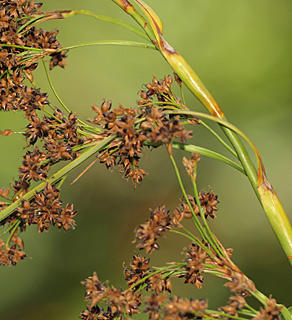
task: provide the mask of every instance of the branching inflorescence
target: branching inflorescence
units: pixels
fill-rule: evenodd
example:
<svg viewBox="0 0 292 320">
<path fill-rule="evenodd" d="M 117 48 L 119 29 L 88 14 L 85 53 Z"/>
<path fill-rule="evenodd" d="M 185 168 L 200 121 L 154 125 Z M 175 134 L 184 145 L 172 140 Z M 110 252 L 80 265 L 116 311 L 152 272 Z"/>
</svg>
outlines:
<svg viewBox="0 0 292 320">
<path fill-rule="evenodd" d="M 182 262 L 172 262 L 162 267 L 151 267 L 149 258 L 135 254 L 129 266 L 124 268 L 127 290 L 103 284 L 96 273 L 81 283 L 86 289 L 85 297 L 89 306 L 79 315 L 82 320 L 107 319 L 126 319 L 145 312 L 152 319 L 181 320 L 186 319 L 236 319 L 273 320 L 280 319 L 280 312 L 288 319 L 287 309 L 270 297 L 264 297 L 231 259 L 232 249 L 225 249 L 208 225 L 209 220 L 215 218 L 219 201 L 213 191 L 197 191 L 197 169 L 201 154 L 215 158 L 228 164 L 248 175 L 245 168 L 214 152 L 187 143 L 193 135 L 192 125 L 204 124 L 232 154 L 237 155 L 199 116 L 208 117 L 191 111 L 187 108 L 185 101 L 174 93 L 173 80 L 182 89 L 183 80 L 175 73 L 159 81 L 156 77 L 140 91 L 140 99 L 135 107 L 126 108 L 121 105 L 115 108 L 110 101 L 103 101 L 100 106 L 93 106 L 94 117 L 86 123 L 81 120 L 58 99 L 64 110 L 51 106 L 46 94 L 35 86 L 33 72 L 38 66 L 39 61 L 49 57 L 50 70 L 57 66 L 64 67 L 67 51 L 56 39 L 58 30 L 49 32 L 35 27 L 42 21 L 65 18 L 79 13 L 89 15 L 121 25 L 140 35 L 142 31 L 115 20 L 84 11 L 40 12 L 41 4 L 26 0 L 1 1 L 0 20 L 0 111 L 22 112 L 28 123 L 23 134 L 26 144 L 23 160 L 18 170 L 18 180 L 13 182 L 10 189 L 0 188 L 0 225 L 4 231 L 0 238 L 0 265 L 15 265 L 27 255 L 23 252 L 24 244 L 19 235 L 31 225 L 37 225 L 38 232 L 48 231 L 54 225 L 66 231 L 75 227 L 76 212 L 72 204 L 62 205 L 60 198 L 60 187 L 67 174 L 93 155 L 110 170 L 117 166 L 122 176 L 137 186 L 147 174 L 138 164 L 143 154 L 143 148 L 156 148 L 165 146 L 175 171 L 183 197 L 172 213 L 163 204 L 151 211 L 149 219 L 135 229 L 136 248 L 149 254 L 159 248 L 158 240 L 170 232 L 186 237 L 190 242 Z M 207 299 L 200 300 L 172 296 L 172 278 L 177 277 L 199 289 L 203 286 L 206 273 L 228 280 L 225 284 L 234 295 L 230 296 L 228 304 L 216 310 L 209 310 Z M 162 31 L 159 20 L 151 31 L 128 1 L 113 0 L 143 26 L 147 36 L 157 50 L 161 50 L 166 58 L 165 48 L 169 48 L 162 40 Z M 173 147 L 193 152 L 190 158 L 183 157 L 183 164 L 193 188 L 191 195 L 187 193 L 172 153 Z M 246 298 L 252 295 L 264 304 L 258 313 L 247 303 Z M 159 18 L 141 1 L 135 0 L 149 16 Z M 192 220 L 196 232 L 188 230 L 184 225 L 185 219 Z M 61 162 L 66 164 L 56 173 L 51 173 L 54 166 Z M 15 133 L 7 129 L 0 132 L 4 137 Z M 228 130 L 233 127 L 225 123 Z"/>
</svg>

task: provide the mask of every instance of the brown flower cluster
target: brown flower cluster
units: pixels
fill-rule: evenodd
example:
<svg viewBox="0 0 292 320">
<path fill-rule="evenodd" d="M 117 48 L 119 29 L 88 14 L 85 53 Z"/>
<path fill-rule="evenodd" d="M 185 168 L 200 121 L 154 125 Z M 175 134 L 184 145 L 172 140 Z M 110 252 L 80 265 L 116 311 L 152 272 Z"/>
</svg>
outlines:
<svg viewBox="0 0 292 320">
<path fill-rule="evenodd" d="M 160 295 L 158 296 L 153 294 L 145 299 L 145 309 L 142 311 L 145 312 L 149 315 L 149 319 L 157 320 L 161 318 L 167 320 L 172 320 L 195 319 L 200 319 L 204 317 L 208 304 L 207 300 L 190 299 L 177 297 L 175 296 L 166 301 L 166 295 Z"/>
<path fill-rule="evenodd" d="M 245 298 L 240 295 L 235 295 L 237 296 L 230 296 L 229 298 L 228 305 L 221 307 L 222 310 L 226 313 L 235 317 L 238 317 L 238 311 L 244 308 L 246 304 L 246 302 Z"/>
<path fill-rule="evenodd" d="M 50 32 L 41 29 L 37 29 L 30 23 L 30 19 L 35 19 L 44 13 L 39 10 L 42 4 L 33 1 L 24 0 L 10 1 L 2 0 L 0 4 L 0 45 L 1 49 L 0 56 L 0 110 L 8 111 L 9 110 L 24 110 L 27 114 L 31 111 L 40 107 L 39 103 L 46 103 L 46 99 L 45 95 L 40 93 L 39 90 L 28 87 L 24 82 L 26 78 L 33 83 L 33 76 L 32 72 L 37 68 L 38 61 L 48 54 L 52 55 L 50 64 L 52 68 L 57 65 L 62 67 L 66 64 L 64 60 L 66 52 L 58 52 L 61 48 L 60 44 L 56 39 L 58 31 L 54 30 Z M 31 51 L 22 47 L 24 47 L 34 48 Z"/>
<path fill-rule="evenodd" d="M 147 290 L 153 291 L 157 294 L 159 294 L 166 291 L 170 293 L 172 289 L 171 283 L 168 277 L 163 277 L 160 272 L 151 272 L 149 268 L 149 263 L 150 259 L 145 259 L 147 258 L 141 257 L 139 254 L 134 256 L 129 268 L 124 269 L 125 280 L 127 281 L 129 288 L 137 290 L 139 288 L 144 288 Z"/>
<path fill-rule="evenodd" d="M 204 264 L 207 257 L 206 253 L 202 248 L 197 245 L 193 243 L 189 247 L 189 248 L 186 253 L 186 258 L 185 262 L 187 263 L 185 267 L 186 272 L 185 277 L 185 283 L 190 283 L 195 284 L 195 286 L 199 289 L 201 288 L 204 281 L 203 276 L 202 274 L 205 268 Z"/>
<path fill-rule="evenodd" d="M 65 66 L 65 51 L 60 52 L 61 44 L 56 40 L 58 30 L 48 31 L 36 28 L 39 19 L 43 21 L 51 19 L 53 13 L 44 14 L 40 9 L 43 4 L 30 0 L 22 0 L 8 1 L 0 0 L 0 111 L 22 111 L 29 122 L 24 135 L 27 139 L 28 145 L 33 146 L 39 138 L 43 145 L 27 151 L 19 168 L 19 179 L 12 184 L 13 195 L 8 197 L 9 190 L 4 188 L 0 194 L 6 201 L 0 203 L 0 210 L 4 209 L 10 204 L 19 199 L 28 192 L 32 181 L 39 181 L 47 178 L 51 165 L 63 159 L 73 159 L 79 154 L 71 148 L 82 143 L 77 133 L 77 119 L 73 113 L 66 117 L 57 109 L 51 118 L 44 116 L 42 121 L 36 111 L 43 109 L 49 102 L 46 94 L 37 89 L 27 85 L 27 80 L 33 83 L 33 71 L 38 67 L 38 61 L 48 55 L 51 55 L 50 67 Z M 50 225 L 56 224 L 65 231 L 74 226 L 73 218 L 76 214 L 72 205 L 68 204 L 63 209 L 59 197 L 59 191 L 55 186 L 47 185 L 43 192 L 37 192 L 31 200 L 23 200 L 18 208 L 8 217 L 1 221 L 1 225 L 6 225 L 10 234 L 8 241 L 6 245 L 1 242 L 1 265 L 14 265 L 26 256 L 23 251 L 23 243 L 15 240 L 19 231 L 24 231 L 27 225 L 38 224 L 38 231 L 48 230 Z M 8 129 L 0 133 L 6 136 L 14 133 Z"/>
<path fill-rule="evenodd" d="M 152 83 L 149 83 L 145 85 L 146 90 L 142 90 L 140 93 L 141 100 L 137 101 L 139 105 L 146 105 L 158 101 L 162 106 L 164 101 L 166 106 L 169 102 L 175 101 L 180 104 L 182 105 L 181 102 L 180 98 L 177 98 L 173 92 L 171 87 L 173 83 L 173 78 L 169 75 L 165 76 L 163 80 L 159 80 L 155 77 L 153 77 Z"/>
<path fill-rule="evenodd" d="M 197 206 L 195 198 L 191 196 L 187 196 L 192 209 L 184 199 L 181 204 L 174 211 L 172 215 L 169 210 L 167 210 L 165 206 L 158 206 L 155 210 L 151 210 L 150 219 L 144 223 L 138 226 L 135 232 L 135 237 L 138 242 L 136 247 L 140 249 L 145 249 L 146 253 L 150 253 L 155 249 L 159 249 L 159 244 L 158 246 L 157 240 L 164 235 L 166 231 L 170 230 L 176 227 L 182 227 L 181 222 L 184 218 L 189 219 L 193 217 L 192 211 L 193 210 L 196 215 L 200 215 L 199 207 Z M 212 192 L 200 192 L 199 196 L 201 207 L 206 217 L 211 216 L 209 217 L 215 218 L 216 205 L 220 202 L 216 199 L 219 198 Z M 186 282 L 193 282 L 190 280 Z M 192 279 L 192 276 L 189 277 Z"/>
<path fill-rule="evenodd" d="M 145 307 L 143 311 L 149 315 L 149 319 L 156 320 L 158 320 L 160 317 L 160 313 L 162 309 L 163 305 L 165 301 L 166 296 L 164 295 L 159 295 L 153 294 L 150 296 L 145 298 Z"/>
<path fill-rule="evenodd" d="M 159 106 L 144 106 L 134 109 L 119 107 L 113 110 L 110 101 L 104 101 L 99 109 L 96 105 L 93 109 L 97 114 L 92 122 L 94 126 L 90 132 L 85 133 L 83 128 L 79 124 L 76 116 L 73 112 L 66 116 L 61 110 L 55 109 L 50 116 L 46 115 L 40 116 L 38 110 L 43 109 L 48 102 L 46 95 L 37 90 L 24 86 L 19 82 L 15 87 L 19 86 L 20 98 L 15 97 L 11 100 L 16 101 L 18 110 L 25 111 L 25 118 L 29 121 L 24 134 L 28 146 L 19 169 L 19 178 L 12 185 L 13 194 L 10 198 L 4 194 L 5 202 L 0 201 L 0 209 L 4 209 L 10 203 L 22 198 L 29 190 L 32 182 L 46 179 L 52 166 L 61 160 L 74 160 L 89 144 L 98 143 L 106 137 L 113 137 L 112 142 L 98 154 L 98 158 L 109 168 L 120 165 L 125 178 L 130 179 L 134 185 L 142 181 L 147 172 L 139 168 L 139 160 L 142 155 L 142 148 L 147 145 L 156 147 L 163 144 L 171 144 L 172 139 L 177 138 L 184 142 L 192 134 L 185 129 L 178 115 L 173 116 L 164 113 L 164 109 Z M 17 209 L 9 217 L 2 221 L 0 225 L 7 225 L 10 231 L 18 224 L 17 230 L 24 231 L 27 225 L 37 224 L 39 232 L 49 230 L 50 226 L 56 224 L 65 231 L 74 226 L 74 217 L 77 213 L 69 203 L 62 209 L 58 191 L 55 186 L 49 186 L 41 193 L 36 193 L 32 200 L 23 200 Z M 140 234 L 140 240 L 145 242 L 145 248 L 151 243 L 151 248 L 158 248 L 156 241 L 165 231 L 170 229 L 170 219 L 167 215 L 167 211 L 161 208 L 161 212 L 153 212 L 151 219 L 151 225 L 144 229 L 145 233 L 152 232 L 151 237 L 143 238 L 143 230 Z M 163 82 L 154 81 L 149 88 L 149 95 L 161 100 L 166 93 L 164 88 L 170 88 L 171 77 L 167 77 Z M 8 86 L 3 92 L 7 93 L 11 91 Z M 7 130 L 2 135 L 9 135 L 11 131 Z M 48 188 L 55 189 L 48 192 Z M 9 111 L 13 108 L 4 109 Z M 7 86 L 7 82 L 2 85 Z M 159 95 L 159 90 L 163 91 Z"/>
<path fill-rule="evenodd" d="M 80 283 L 86 288 L 85 299 L 90 302 L 85 311 L 82 311 L 80 318 L 84 320 L 107 319 L 123 319 L 142 312 L 148 314 L 150 319 L 158 320 L 161 316 L 163 319 L 176 320 L 203 317 L 207 306 L 207 301 L 203 300 L 183 299 L 176 296 L 166 299 L 165 291 L 171 292 L 165 283 L 162 285 L 161 273 L 154 272 L 150 275 L 148 265 L 149 261 L 136 255 L 131 266 L 131 272 L 137 271 L 137 274 L 142 272 L 144 268 L 144 279 L 143 284 L 140 288 L 131 286 L 126 291 L 119 288 L 105 286 L 99 279 L 96 273 L 91 277 Z M 140 289 L 143 289 L 154 291 L 151 295 L 144 298 Z M 144 300 L 144 309 L 140 308 Z M 138 272 L 139 267 L 142 267 Z"/>
<path fill-rule="evenodd" d="M 217 205 L 219 203 L 217 194 L 216 196 L 213 191 L 209 191 L 211 192 L 199 192 L 199 195 L 200 205 L 205 217 L 208 218 L 208 217 L 215 218 L 216 216 L 214 212 L 218 210 Z M 200 216 L 200 210 L 198 205 L 197 204 L 195 197 L 188 195 L 188 200 L 191 206 L 191 208 L 185 199 L 183 201 L 181 205 L 177 210 L 183 212 L 185 217 L 187 218 L 191 218 L 192 216 L 192 212 L 198 216 Z"/>
<path fill-rule="evenodd" d="M 12 236 L 11 241 L 10 239 L 11 245 L 12 246 L 5 246 L 5 242 L 0 238 L 0 266 L 7 266 L 5 265 L 11 266 L 11 265 L 15 266 L 18 262 L 26 257 L 26 255 L 23 251 L 24 246 L 23 242 L 20 238 L 16 236 Z"/>
<path fill-rule="evenodd" d="M 99 126 L 102 129 L 99 135 L 101 139 L 110 136 L 116 136 L 116 139 L 112 141 L 107 148 L 99 154 L 99 158 L 102 163 L 105 163 L 109 169 L 117 165 L 121 166 L 121 171 L 126 179 L 130 179 L 135 186 L 142 181 L 144 176 L 147 174 L 144 170 L 139 168 L 139 161 L 142 155 L 142 147 L 147 146 L 157 147 L 165 143 L 170 148 L 171 141 L 176 138 L 183 142 L 192 136 L 191 131 L 186 130 L 179 115 L 171 115 L 165 113 L 165 107 L 167 110 L 168 105 L 164 106 L 158 105 L 147 105 L 148 102 L 153 100 L 155 96 L 159 102 L 165 99 L 166 89 L 171 95 L 170 86 L 173 79 L 169 76 L 163 81 L 159 81 L 154 77 L 153 83 L 147 84 L 148 91 L 142 91 L 140 96 L 148 98 L 138 101 L 139 108 L 124 108 L 120 105 L 118 108 L 112 109 L 112 105 L 110 101 L 104 101 L 100 107 L 94 105 L 92 108 L 97 114 L 91 123 Z"/>
<path fill-rule="evenodd" d="M 142 257 L 138 254 L 134 256 L 133 257 L 132 262 L 129 267 L 124 269 L 125 280 L 127 281 L 129 287 L 131 287 L 136 283 L 143 279 L 149 272 L 149 263 L 150 259 L 145 259 L 147 258 Z M 138 285 L 134 287 L 138 290 L 139 285 Z"/>
<path fill-rule="evenodd" d="M 20 199 L 28 192 L 32 181 L 41 181 L 47 178 L 50 168 L 56 163 L 62 160 L 74 160 L 79 154 L 74 147 L 83 145 L 85 139 L 78 133 L 77 119 L 72 112 L 67 118 L 60 110 L 55 110 L 54 114 L 50 117 L 44 115 L 42 121 L 34 110 L 27 117 L 30 121 L 24 134 L 28 142 L 28 146 L 32 146 L 39 140 L 39 146 L 27 151 L 19 168 L 19 179 L 12 184 L 12 190 L 14 194 L 9 198 L 8 196 L 9 190 L 4 188 L 0 195 L 7 201 L 0 203 L 1 209 L 7 207 L 10 203 Z M 67 231 L 74 226 L 74 217 L 77 213 L 73 209 L 73 205 L 67 204 L 65 208 L 60 207 L 62 203 L 59 199 L 59 191 L 55 186 L 47 185 L 42 192 L 36 192 L 32 200 L 23 200 L 16 210 L 8 217 L 1 221 L 0 225 L 6 225 L 11 231 L 14 225 L 18 224 L 18 229 L 23 232 L 28 224 L 38 224 L 38 231 L 40 232 L 49 230 L 49 226 L 57 224 L 61 228 Z"/>
<path fill-rule="evenodd" d="M 282 305 L 278 305 L 275 299 L 274 299 L 270 297 L 268 301 L 266 306 L 263 308 L 261 308 L 257 315 L 253 318 L 251 319 L 254 320 L 278 320 L 282 319 L 280 313 L 283 307 Z"/>
<path fill-rule="evenodd" d="M 38 225 L 38 232 L 48 231 L 51 225 L 57 224 L 58 228 L 63 228 L 64 231 L 67 231 L 75 226 L 74 218 L 77 212 L 73 209 L 73 205 L 68 204 L 62 209 L 62 201 L 59 199 L 60 195 L 59 190 L 54 186 L 47 184 L 45 188 L 42 192 L 36 192 L 31 201 L 23 200 L 21 206 L 19 206 L 15 212 L 2 221 L 0 225 L 6 225 L 10 228 L 10 232 L 14 232 L 9 242 L 11 246 L 7 245 L 5 246 L 5 242 L 0 238 L 1 245 L 0 246 L 0 258 L 1 262 L 0 265 L 15 265 L 27 255 L 23 251 L 24 246 L 23 242 L 17 235 L 16 233 L 25 231 L 27 226 L 33 224 Z M 17 230 L 13 229 L 13 226 L 18 226 Z"/>
<path fill-rule="evenodd" d="M 199 319 L 203 317 L 206 309 L 207 309 L 208 305 L 208 304 L 207 300 L 187 299 L 188 298 L 173 297 L 175 298 L 171 298 L 169 303 L 165 305 L 165 315 L 163 319 L 166 320 L 174 320 L 193 319 L 191 318 Z"/>
<path fill-rule="evenodd" d="M 151 253 L 153 249 L 159 249 L 159 246 L 156 241 L 163 235 L 166 231 L 171 229 L 171 225 L 172 223 L 169 210 L 166 209 L 165 206 L 158 206 L 155 210 L 151 211 L 150 218 L 143 224 L 139 225 L 135 233 L 135 236 L 138 241 L 137 248 L 141 249 L 145 249 L 147 253 Z"/>
<path fill-rule="evenodd" d="M 81 313 L 80 318 L 84 320 L 103 319 L 121 319 L 125 314 L 131 316 L 138 313 L 138 309 L 141 304 L 142 300 L 141 299 L 142 297 L 140 293 L 135 293 L 128 289 L 124 291 L 120 288 L 108 287 L 104 286 L 99 279 L 96 273 L 94 273 L 93 276 L 89 278 L 82 282 L 86 289 L 85 299 L 90 303 L 85 310 Z M 106 305 L 108 309 L 104 310 L 97 305 L 102 303 Z"/>
<path fill-rule="evenodd" d="M 224 285 L 227 287 L 233 292 L 234 292 L 243 297 L 245 297 L 251 295 L 250 292 L 251 291 L 255 292 L 256 290 L 256 288 L 252 280 L 248 279 L 245 275 L 240 272 L 234 272 L 232 276 L 230 277 L 231 282 L 228 282 Z"/>
<path fill-rule="evenodd" d="M 185 157 L 183 157 L 183 164 L 189 176 L 194 176 L 194 178 L 197 178 L 193 175 L 195 174 L 195 169 L 197 165 L 200 161 L 200 154 L 198 153 L 192 153 L 192 155 L 190 159 L 188 159 Z"/>
<path fill-rule="evenodd" d="M 208 306 L 207 300 L 198 300 L 176 297 L 177 296 L 170 298 L 167 302 L 164 295 L 153 295 L 146 298 L 145 301 L 145 307 L 144 311 L 149 315 L 149 319 L 157 320 L 161 318 L 167 320 L 172 320 L 195 319 L 200 319 L 204 317 L 205 311 Z"/>
</svg>

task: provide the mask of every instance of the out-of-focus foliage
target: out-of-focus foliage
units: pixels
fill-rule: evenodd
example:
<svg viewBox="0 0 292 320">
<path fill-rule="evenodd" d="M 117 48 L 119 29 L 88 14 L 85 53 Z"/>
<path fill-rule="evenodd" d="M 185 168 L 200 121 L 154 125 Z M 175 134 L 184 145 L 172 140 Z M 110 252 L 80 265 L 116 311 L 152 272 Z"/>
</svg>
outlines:
<svg viewBox="0 0 292 320">
<path fill-rule="evenodd" d="M 242 2 L 227 0 L 206 0 L 156 1 L 148 1 L 164 22 L 164 33 L 166 38 L 189 62 L 218 101 L 230 121 L 248 135 L 262 154 L 269 178 L 277 192 L 290 218 L 292 209 L 290 180 L 292 155 L 291 142 L 292 66 L 291 62 L 292 2 L 284 0 L 280 4 L 271 0 L 249 0 Z M 122 264 L 130 262 L 134 248 L 132 243 L 135 227 L 149 217 L 149 209 L 164 204 L 172 209 L 178 204 L 181 194 L 169 160 L 164 150 L 153 150 L 144 158 L 143 167 L 150 173 L 136 190 L 115 172 L 107 172 L 103 165 L 96 165 L 74 185 L 70 185 L 79 172 L 68 177 L 62 188 L 63 201 L 73 202 L 78 211 L 76 229 L 65 234 L 52 229 L 48 234 L 37 234 L 37 229 L 32 227 L 25 233 L 26 253 L 32 257 L 22 262 L 15 268 L 1 268 L 0 275 L 0 318 L 10 320 L 29 320 L 74 319 L 84 309 L 82 281 L 95 270 L 103 280 L 109 279 L 115 286 L 123 285 Z M 219 196 L 218 219 L 210 223 L 225 246 L 234 248 L 234 260 L 265 294 L 272 294 L 280 302 L 291 305 L 289 284 L 292 280 L 290 267 L 275 238 L 247 180 L 236 171 L 212 160 L 202 158 L 199 167 L 198 181 L 201 188 L 211 186 Z M 53 70 L 50 75 L 56 89 L 66 105 L 82 118 L 93 117 L 91 105 L 100 104 L 104 98 L 128 107 L 135 106 L 141 84 L 151 81 L 154 74 L 158 79 L 172 72 L 160 55 L 156 52 L 144 49 L 103 46 L 76 49 L 69 52 L 65 70 Z M 115 26 L 86 17 L 79 17 L 45 23 L 45 29 L 60 29 L 59 38 L 63 46 L 101 39 L 138 39 L 129 32 Z M 17 176 L 17 168 L 20 164 L 24 141 L 20 134 L 6 137 L 0 136 L 1 156 L 1 166 L 0 177 L 1 185 L 7 187 L 12 179 Z M 72 9 L 85 9 L 133 22 L 111 0 L 88 1 L 64 0 L 44 1 L 43 10 Z M 229 293 L 227 288 L 222 287 L 220 281 L 209 278 L 200 292 L 190 285 L 181 284 L 179 279 L 173 293 L 197 298 L 208 296 L 210 305 L 214 307 L 225 304 Z M 150 257 L 153 264 L 159 265 L 167 261 L 182 260 L 181 251 L 188 242 L 173 235 L 160 242 L 161 250 Z M 0 130 L 9 129 L 20 131 L 27 124 L 19 114 L 1 112 Z M 221 151 L 220 147 L 203 128 L 195 128 L 194 141 L 199 145 Z M 49 99 L 57 106 L 57 102 L 52 93 L 40 64 L 35 80 L 36 85 L 49 94 Z M 188 106 L 195 110 L 203 110 L 199 103 L 185 90 Z M 183 155 L 176 151 L 178 163 Z"/>
</svg>

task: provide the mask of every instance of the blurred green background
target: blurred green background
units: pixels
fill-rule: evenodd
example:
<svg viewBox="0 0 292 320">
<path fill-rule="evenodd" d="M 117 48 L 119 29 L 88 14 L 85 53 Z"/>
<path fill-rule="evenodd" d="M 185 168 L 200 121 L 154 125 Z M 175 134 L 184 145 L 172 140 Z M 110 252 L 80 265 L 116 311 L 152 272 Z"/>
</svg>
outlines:
<svg viewBox="0 0 292 320">
<path fill-rule="evenodd" d="M 292 220 L 291 174 L 292 152 L 291 143 L 292 65 L 291 60 L 292 4 L 290 0 L 275 1 L 271 0 L 212 0 L 147 0 L 163 21 L 165 39 L 178 50 L 193 67 L 220 104 L 231 122 L 248 135 L 262 154 L 268 175 L 288 214 Z M 30 227 L 22 236 L 25 243 L 25 252 L 31 257 L 19 263 L 18 267 L 6 268 L 2 267 L 0 273 L 0 319 L 11 320 L 67 320 L 76 319 L 86 305 L 84 301 L 84 289 L 79 282 L 96 271 L 102 280 L 109 280 L 111 284 L 125 288 L 122 269 L 123 263 L 129 263 L 135 250 L 133 229 L 149 217 L 149 209 L 164 204 L 171 210 L 178 204 L 181 194 L 169 160 L 164 149 L 146 153 L 140 165 L 150 174 L 136 190 L 115 171 L 111 173 L 102 165 L 97 164 L 73 186 L 69 185 L 89 162 L 68 177 L 62 188 L 62 201 L 73 203 L 78 212 L 76 229 L 66 233 L 52 227 L 49 233 L 37 234 L 37 227 Z M 203 158 L 199 166 L 198 184 L 200 188 L 213 189 L 220 199 L 218 218 L 210 224 L 225 246 L 234 248 L 234 260 L 249 277 L 254 280 L 258 289 L 267 295 L 272 294 L 280 303 L 292 305 L 292 282 L 291 269 L 246 178 L 235 170 L 213 160 Z M 103 46 L 76 49 L 69 52 L 65 70 L 56 68 L 50 74 L 56 89 L 66 105 L 82 119 L 94 116 L 90 105 L 100 104 L 103 99 L 112 99 L 114 105 L 135 106 L 141 85 L 151 81 L 154 74 L 158 79 L 172 72 L 158 52 L 136 48 Z M 129 32 L 119 27 L 83 16 L 46 23 L 41 27 L 50 30 L 57 27 L 60 31 L 58 39 L 65 46 L 96 40 L 109 39 L 140 40 Z M 22 160 L 24 141 L 20 134 L 7 137 L 0 136 L 1 156 L 0 184 L 6 188 L 17 175 L 17 169 Z M 84 9 L 132 22 L 112 1 L 108 0 L 46 0 L 42 10 Z M 204 288 L 199 291 L 193 286 L 183 284 L 178 280 L 174 282 L 174 294 L 196 298 L 208 297 L 210 306 L 215 308 L 225 304 L 229 295 L 228 289 L 222 286 L 223 281 L 207 277 Z M 182 250 L 188 243 L 174 235 L 168 235 L 167 239 L 160 240 L 161 250 L 152 254 L 151 259 L 153 265 L 162 265 L 168 261 L 183 260 Z M 26 125 L 22 115 L 1 112 L 0 131 L 8 128 L 20 132 Z M 219 151 L 223 151 L 210 134 L 201 128 L 195 128 L 194 143 Z M 41 64 L 36 73 L 36 84 L 49 94 L 49 99 L 58 106 L 45 78 Z M 188 105 L 191 109 L 203 111 L 199 103 L 185 90 Z M 176 152 L 177 162 L 181 162 L 183 154 Z"/>
</svg>

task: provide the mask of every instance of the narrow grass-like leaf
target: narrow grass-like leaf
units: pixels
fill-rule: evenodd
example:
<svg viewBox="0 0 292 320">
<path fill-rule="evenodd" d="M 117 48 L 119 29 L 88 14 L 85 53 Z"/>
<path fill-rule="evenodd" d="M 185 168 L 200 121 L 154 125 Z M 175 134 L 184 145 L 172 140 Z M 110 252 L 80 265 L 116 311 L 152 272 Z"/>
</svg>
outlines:
<svg viewBox="0 0 292 320">
<path fill-rule="evenodd" d="M 69 46 L 59 49 L 60 52 L 64 50 L 69 50 L 73 49 L 78 48 L 89 46 L 100 45 L 111 45 L 126 46 L 144 48 L 156 50 L 156 48 L 154 45 L 150 44 L 132 41 L 122 40 L 102 40 L 100 41 L 94 41 L 80 44 Z"/>
<path fill-rule="evenodd" d="M 114 18 L 102 15 L 94 14 L 93 12 L 86 10 L 74 10 L 70 11 L 65 11 L 61 12 L 60 10 L 59 14 L 64 18 L 66 18 L 77 15 L 85 15 L 90 16 L 96 19 L 108 22 L 113 24 L 118 25 L 132 32 L 149 41 L 149 39 L 147 35 L 142 31 L 136 27 L 125 22 Z"/>
<path fill-rule="evenodd" d="M 48 14 L 43 14 L 45 15 L 41 15 L 36 17 L 29 20 L 23 25 L 18 29 L 17 33 L 19 33 L 29 25 L 32 24 L 37 21 L 43 18 L 48 16 Z"/>
<path fill-rule="evenodd" d="M 36 51 L 40 52 L 44 51 L 44 49 L 29 47 L 17 45 L 7 44 L 1 44 L 0 47 L 12 47 L 26 50 L 31 51 Z M 55 52 L 55 50 L 52 50 L 52 52 Z"/>
<path fill-rule="evenodd" d="M 175 141 L 172 143 L 173 148 L 187 151 L 188 152 L 192 152 L 199 153 L 204 156 L 214 159 L 218 160 L 236 169 L 242 173 L 246 175 L 246 174 L 243 168 L 239 166 L 239 165 L 228 158 L 218 153 L 208 149 L 191 144 L 187 144 Z"/>
</svg>

